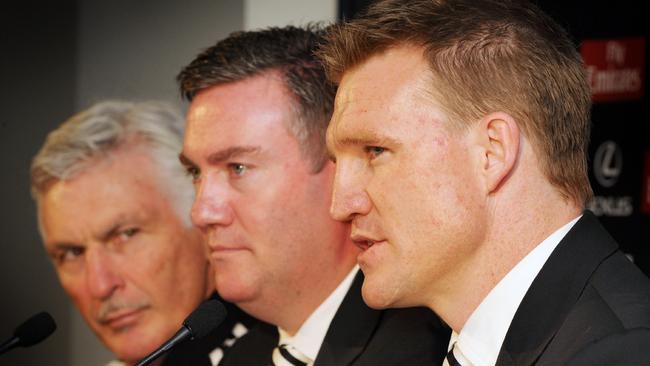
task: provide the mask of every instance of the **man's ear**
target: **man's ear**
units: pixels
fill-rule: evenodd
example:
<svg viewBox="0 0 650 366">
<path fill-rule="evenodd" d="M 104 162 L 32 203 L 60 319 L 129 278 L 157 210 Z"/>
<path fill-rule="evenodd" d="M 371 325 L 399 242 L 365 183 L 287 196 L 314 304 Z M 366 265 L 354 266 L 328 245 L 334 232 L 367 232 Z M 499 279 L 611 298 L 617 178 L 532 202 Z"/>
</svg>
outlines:
<svg viewBox="0 0 650 366">
<path fill-rule="evenodd" d="M 519 127 L 512 116 L 502 112 L 495 112 L 487 115 L 479 121 L 479 133 L 481 144 L 483 145 L 484 159 L 483 171 L 486 179 L 486 190 L 493 193 L 506 179 L 513 170 L 518 159 L 519 153 L 521 135 Z"/>
</svg>

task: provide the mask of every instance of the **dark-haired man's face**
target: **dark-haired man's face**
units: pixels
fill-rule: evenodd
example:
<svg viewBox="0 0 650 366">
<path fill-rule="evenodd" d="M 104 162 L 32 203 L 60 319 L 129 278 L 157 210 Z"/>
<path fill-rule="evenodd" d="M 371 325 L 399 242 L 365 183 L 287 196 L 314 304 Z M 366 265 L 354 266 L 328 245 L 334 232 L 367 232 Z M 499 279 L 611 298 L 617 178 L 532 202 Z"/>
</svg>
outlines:
<svg viewBox="0 0 650 366">
<path fill-rule="evenodd" d="M 191 103 L 188 113 L 182 160 L 194 179 L 197 194 L 192 211 L 192 220 L 206 236 L 216 268 L 216 288 L 224 299 L 234 302 L 255 316 L 273 310 L 273 305 L 290 298 L 300 301 L 306 296 L 305 290 L 317 286 L 320 278 L 339 266 L 342 248 L 330 246 L 342 240 L 331 240 L 336 236 L 346 238 L 347 229 L 330 218 L 328 213 L 334 167 L 330 162 L 321 172 L 313 174 L 310 161 L 303 156 L 296 138 L 289 132 L 288 125 L 295 118 L 292 103 L 279 73 L 268 72 L 244 80 L 214 86 L 199 93 Z"/>
</svg>

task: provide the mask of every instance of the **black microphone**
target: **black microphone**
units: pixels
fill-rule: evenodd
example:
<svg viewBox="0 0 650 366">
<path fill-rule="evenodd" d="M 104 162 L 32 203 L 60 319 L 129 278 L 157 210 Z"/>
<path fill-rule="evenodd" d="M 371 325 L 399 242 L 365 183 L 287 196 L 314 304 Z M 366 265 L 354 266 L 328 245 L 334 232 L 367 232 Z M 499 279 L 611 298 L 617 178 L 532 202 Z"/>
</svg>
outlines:
<svg viewBox="0 0 650 366">
<path fill-rule="evenodd" d="M 227 312 L 223 304 L 219 300 L 212 299 L 204 302 L 197 307 L 185 320 L 182 326 L 178 332 L 161 346 L 139 362 L 134 366 L 142 366 L 147 365 L 178 344 L 190 338 L 191 340 L 201 338 L 215 330 L 223 321 L 226 318 Z"/>
<path fill-rule="evenodd" d="M 26 347 L 34 345 L 40 342 L 53 333 L 56 329 L 56 323 L 50 314 L 46 312 L 40 312 L 27 320 L 15 329 L 13 337 L 6 341 L 0 345 L 0 354 L 4 353 L 13 348 L 19 346 Z"/>
</svg>

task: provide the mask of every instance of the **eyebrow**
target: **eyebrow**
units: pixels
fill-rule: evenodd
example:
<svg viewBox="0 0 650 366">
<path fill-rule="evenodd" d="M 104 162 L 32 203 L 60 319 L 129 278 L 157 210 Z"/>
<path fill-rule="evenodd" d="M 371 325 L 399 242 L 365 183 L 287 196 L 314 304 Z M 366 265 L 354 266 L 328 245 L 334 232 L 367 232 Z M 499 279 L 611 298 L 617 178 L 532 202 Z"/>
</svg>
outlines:
<svg viewBox="0 0 650 366">
<path fill-rule="evenodd" d="M 76 248 L 83 247 L 82 245 L 70 243 L 65 243 L 61 242 L 63 243 L 58 243 L 50 244 L 46 246 L 46 250 L 47 254 L 51 257 L 55 257 L 56 256 L 56 252 L 63 250 Z"/>
<path fill-rule="evenodd" d="M 260 147 L 254 146 L 235 146 L 219 151 L 210 154 L 207 159 L 208 163 L 213 164 L 217 164 L 230 159 L 243 155 L 252 155 L 257 154 L 261 151 Z"/>
<path fill-rule="evenodd" d="M 193 167 L 197 165 L 195 164 L 181 152 L 178 157 L 181 164 L 186 167 Z"/>
<path fill-rule="evenodd" d="M 365 131 L 367 132 L 362 133 L 360 137 L 348 137 L 337 140 L 330 143 L 330 139 L 327 139 L 326 150 L 330 161 L 336 163 L 336 157 L 334 153 L 334 147 L 341 148 L 363 146 L 383 146 L 390 145 L 394 148 L 402 145 L 403 144 L 394 139 L 386 136 L 382 136 L 375 133 Z"/>
<path fill-rule="evenodd" d="M 100 236 L 101 241 L 104 242 L 108 241 L 108 240 L 116 235 L 120 229 L 120 228 L 124 226 L 124 222 L 120 221 L 115 224 L 109 229 L 102 233 Z"/>
<path fill-rule="evenodd" d="M 244 155 L 249 155 L 258 154 L 261 150 L 261 148 L 257 146 L 235 146 L 229 148 L 214 152 L 208 155 L 207 162 L 212 165 L 218 164 L 236 157 Z M 189 159 L 189 158 L 182 153 L 179 154 L 179 159 L 183 165 L 188 166 L 196 166 L 196 164 Z"/>
<path fill-rule="evenodd" d="M 121 215 L 111 226 L 111 227 L 103 231 L 98 235 L 93 235 L 93 237 L 101 242 L 106 242 L 119 233 L 122 228 L 129 226 L 129 222 L 133 223 L 137 227 L 142 228 L 143 224 L 140 219 L 136 216 L 127 216 Z M 86 247 L 84 244 L 80 244 L 64 241 L 59 242 L 55 242 L 47 245 L 49 247 L 48 252 L 51 250 L 62 250 L 82 247 Z"/>
<path fill-rule="evenodd" d="M 401 143 L 394 139 L 390 137 L 384 136 L 379 135 L 372 132 L 366 132 L 361 134 L 361 136 L 355 137 L 347 137 L 340 139 L 332 138 L 332 145 L 343 147 L 358 146 L 390 145 L 397 146 L 401 146 Z M 328 143 L 328 151 L 330 150 Z"/>
</svg>

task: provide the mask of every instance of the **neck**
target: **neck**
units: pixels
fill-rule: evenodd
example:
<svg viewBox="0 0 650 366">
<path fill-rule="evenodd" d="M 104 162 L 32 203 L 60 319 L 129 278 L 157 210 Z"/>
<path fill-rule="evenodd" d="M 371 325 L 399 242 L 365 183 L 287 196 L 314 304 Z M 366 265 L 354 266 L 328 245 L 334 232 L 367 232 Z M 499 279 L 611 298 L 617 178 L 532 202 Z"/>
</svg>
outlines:
<svg viewBox="0 0 650 366">
<path fill-rule="evenodd" d="M 336 271 L 330 275 L 320 275 L 327 278 L 320 278 L 314 281 L 321 283 L 314 283 L 313 287 L 301 297 L 302 301 L 295 302 L 289 309 L 291 310 L 279 315 L 276 325 L 280 328 L 287 332 L 290 336 L 294 336 L 309 317 L 334 291 L 341 283 L 350 272 L 356 263 L 356 259 L 343 265 L 340 265 Z"/>
<path fill-rule="evenodd" d="M 335 257 L 335 262 L 331 263 L 313 261 L 307 266 L 308 270 L 301 274 L 300 281 L 289 284 L 284 283 L 279 287 L 269 291 L 264 298 L 264 304 L 258 303 L 242 303 L 237 305 L 250 314 L 254 314 L 257 318 L 281 328 L 291 336 L 295 335 L 303 324 L 309 317 L 331 294 L 340 284 L 350 272 L 356 263 L 357 248 L 350 242 L 344 246 L 345 251 L 342 255 Z"/>
<path fill-rule="evenodd" d="M 431 296 L 429 306 L 447 322 L 453 330 L 459 333 L 468 319 L 483 300 L 508 272 L 545 239 L 558 229 L 581 214 L 581 208 L 565 199 L 551 185 L 541 184 L 536 187 L 525 185 L 521 190 L 515 189 L 514 194 L 492 197 L 488 203 L 485 236 L 470 257 L 460 264 L 450 280 L 451 286 L 445 289 L 443 296 Z M 549 197 L 551 198 L 542 200 L 538 197 Z"/>
</svg>

